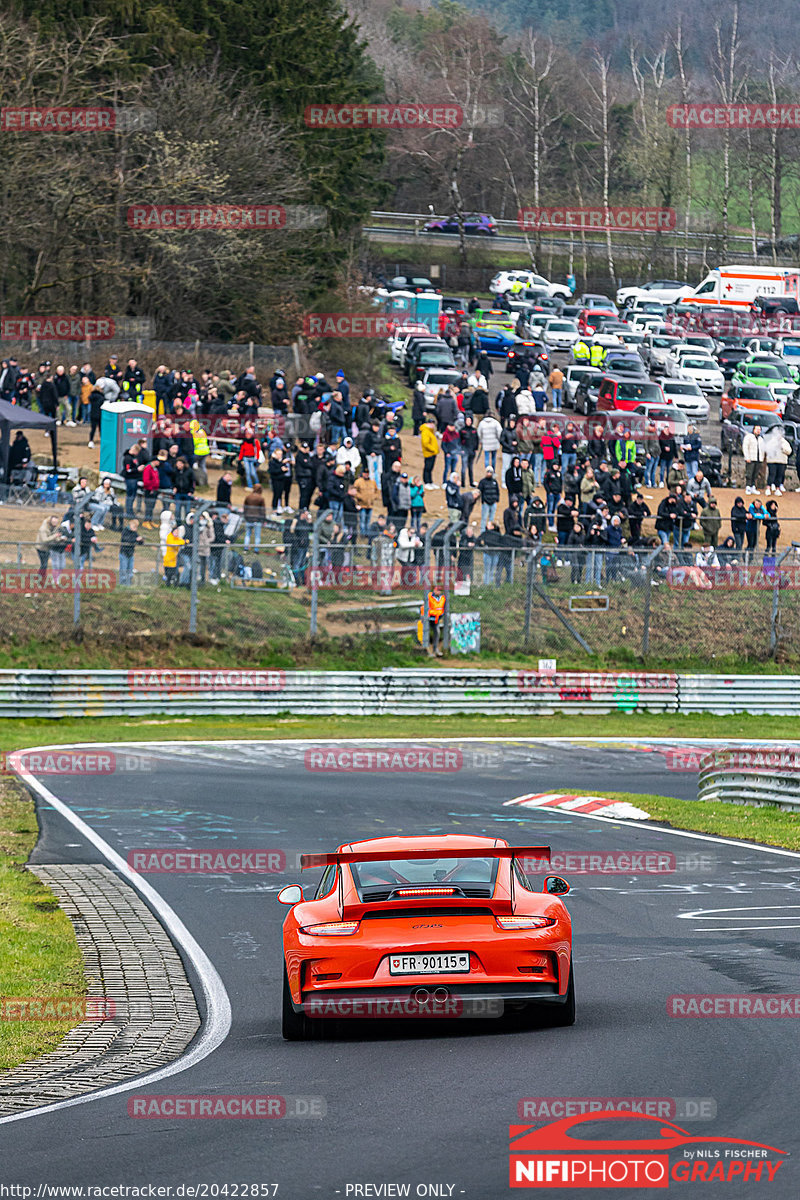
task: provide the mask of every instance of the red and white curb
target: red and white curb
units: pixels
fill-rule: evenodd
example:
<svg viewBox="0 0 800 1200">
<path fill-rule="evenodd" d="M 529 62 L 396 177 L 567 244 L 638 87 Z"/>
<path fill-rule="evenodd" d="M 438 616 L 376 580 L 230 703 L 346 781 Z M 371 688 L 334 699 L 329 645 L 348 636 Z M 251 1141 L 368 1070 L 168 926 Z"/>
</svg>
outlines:
<svg viewBox="0 0 800 1200">
<path fill-rule="evenodd" d="M 529 808 L 555 808 L 560 810 L 578 813 L 583 815 L 596 814 L 606 817 L 637 820 L 650 820 L 650 814 L 628 802 L 616 801 L 600 796 L 549 793 L 524 795 L 505 802 L 503 806 L 519 806 Z"/>
</svg>

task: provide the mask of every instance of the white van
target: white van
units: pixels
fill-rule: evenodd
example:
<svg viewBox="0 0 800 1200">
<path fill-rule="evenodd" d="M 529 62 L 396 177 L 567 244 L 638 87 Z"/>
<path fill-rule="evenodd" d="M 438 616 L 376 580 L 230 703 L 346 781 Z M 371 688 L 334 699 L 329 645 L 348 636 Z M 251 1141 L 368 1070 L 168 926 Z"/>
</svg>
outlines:
<svg viewBox="0 0 800 1200">
<path fill-rule="evenodd" d="M 761 267 L 745 265 L 722 266 L 711 271 L 693 293 L 683 298 L 683 304 L 721 306 L 748 309 L 757 296 L 796 294 L 799 267 Z"/>
</svg>

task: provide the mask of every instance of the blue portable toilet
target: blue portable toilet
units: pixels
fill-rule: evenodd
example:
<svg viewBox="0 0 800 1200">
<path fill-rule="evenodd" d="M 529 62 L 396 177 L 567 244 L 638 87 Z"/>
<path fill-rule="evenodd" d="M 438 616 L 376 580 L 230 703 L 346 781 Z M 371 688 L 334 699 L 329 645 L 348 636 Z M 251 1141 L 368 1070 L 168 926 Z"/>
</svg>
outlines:
<svg viewBox="0 0 800 1200">
<path fill-rule="evenodd" d="M 100 475 L 121 473 L 124 453 L 135 442 L 145 437 L 148 441 L 148 448 L 152 450 L 152 434 L 153 410 L 145 405 L 128 401 L 106 402 L 101 408 L 100 447 Z"/>
</svg>

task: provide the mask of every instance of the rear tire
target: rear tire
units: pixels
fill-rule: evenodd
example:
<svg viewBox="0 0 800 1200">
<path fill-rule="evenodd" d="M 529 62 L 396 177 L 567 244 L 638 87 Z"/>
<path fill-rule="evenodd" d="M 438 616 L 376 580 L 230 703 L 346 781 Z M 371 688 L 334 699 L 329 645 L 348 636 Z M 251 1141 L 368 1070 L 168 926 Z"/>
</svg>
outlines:
<svg viewBox="0 0 800 1200">
<path fill-rule="evenodd" d="M 549 1027 L 564 1027 L 574 1025 L 576 1018 L 576 1004 L 573 966 L 571 961 L 566 1001 L 562 1004 L 554 1005 L 549 1008 L 547 1014 Z"/>
<path fill-rule="evenodd" d="M 297 1013 L 293 1007 L 287 972 L 284 964 L 281 1018 L 281 1030 L 284 1040 L 291 1041 L 299 1041 L 308 1040 L 312 1035 L 311 1020 L 303 1013 Z"/>
</svg>

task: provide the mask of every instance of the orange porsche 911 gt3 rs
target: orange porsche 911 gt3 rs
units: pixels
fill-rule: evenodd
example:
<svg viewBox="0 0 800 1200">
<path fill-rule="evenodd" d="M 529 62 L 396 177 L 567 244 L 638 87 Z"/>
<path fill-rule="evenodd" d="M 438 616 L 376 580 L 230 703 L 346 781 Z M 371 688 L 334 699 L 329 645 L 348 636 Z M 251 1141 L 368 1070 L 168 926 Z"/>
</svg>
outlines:
<svg viewBox="0 0 800 1200">
<path fill-rule="evenodd" d="M 575 1004 L 570 917 L 561 897 L 571 889 L 564 879 L 548 875 L 542 891 L 533 891 L 526 873 L 530 863 L 550 862 L 550 847 L 511 847 L 503 840 L 478 836 L 386 837 L 344 845 L 334 852 L 301 856 L 301 868 L 325 868 L 312 899 L 297 884 L 282 888 L 277 900 L 290 907 L 284 925 L 283 1037 L 301 1041 L 323 1030 L 325 1020 L 347 1017 L 498 1015 L 505 1007 L 561 1026 L 575 1023 Z"/>
</svg>

